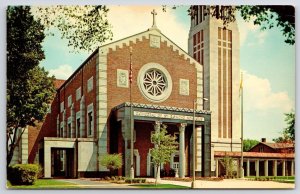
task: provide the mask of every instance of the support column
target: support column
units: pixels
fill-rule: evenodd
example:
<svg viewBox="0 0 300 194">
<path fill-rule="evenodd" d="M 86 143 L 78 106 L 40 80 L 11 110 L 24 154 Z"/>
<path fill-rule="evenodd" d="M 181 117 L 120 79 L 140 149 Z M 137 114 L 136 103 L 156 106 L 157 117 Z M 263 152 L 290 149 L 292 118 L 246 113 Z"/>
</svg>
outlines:
<svg viewBox="0 0 300 194">
<path fill-rule="evenodd" d="M 43 166 L 44 170 L 44 178 L 51 178 L 51 148 L 49 147 L 47 142 L 45 142 L 44 145 L 44 168 Z"/>
<path fill-rule="evenodd" d="M 294 176 L 294 160 L 292 160 L 291 163 L 291 176 Z"/>
<path fill-rule="evenodd" d="M 282 167 L 282 176 L 287 176 L 285 175 L 286 173 L 285 169 L 286 167 L 286 162 L 287 161 L 283 160 Z"/>
<path fill-rule="evenodd" d="M 155 133 L 159 133 L 160 132 L 161 122 L 160 121 L 156 121 L 155 123 L 154 130 L 155 128 Z M 160 177 L 160 166 L 158 171 L 157 172 L 157 168 L 158 167 L 154 166 L 154 175 L 156 178 L 156 172 L 157 174 L 157 178 L 159 181 Z M 157 147 L 157 145 L 154 146 Z"/>
<path fill-rule="evenodd" d="M 259 177 L 259 160 L 256 160 L 255 163 L 256 177 Z"/>
<path fill-rule="evenodd" d="M 248 176 L 249 178 L 250 174 L 250 161 L 251 160 L 247 159 L 247 167 L 246 176 Z"/>
<path fill-rule="evenodd" d="M 180 131 L 179 138 L 179 177 L 181 178 L 185 177 L 185 155 L 184 151 L 185 145 L 185 128 L 187 124 L 185 123 L 181 123 L 179 126 L 179 133 Z"/>
<path fill-rule="evenodd" d="M 215 170 L 216 174 L 216 177 L 218 177 L 219 171 L 219 163 L 218 165 L 219 162 L 217 158 L 216 161 L 216 166 Z"/>
<path fill-rule="evenodd" d="M 269 176 L 268 173 L 268 160 L 265 160 L 264 163 L 264 174 L 265 176 Z"/>
<path fill-rule="evenodd" d="M 273 163 L 273 176 L 277 176 L 277 160 L 274 160 Z"/>
</svg>

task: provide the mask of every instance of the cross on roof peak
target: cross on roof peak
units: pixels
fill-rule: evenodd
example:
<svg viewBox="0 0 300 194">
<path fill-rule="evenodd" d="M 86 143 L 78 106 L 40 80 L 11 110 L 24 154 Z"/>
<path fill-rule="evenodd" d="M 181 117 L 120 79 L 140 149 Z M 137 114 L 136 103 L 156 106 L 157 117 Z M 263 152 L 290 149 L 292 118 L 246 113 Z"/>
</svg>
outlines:
<svg viewBox="0 0 300 194">
<path fill-rule="evenodd" d="M 152 28 L 157 28 L 156 23 L 155 17 L 157 14 L 157 13 L 154 8 L 153 11 L 151 13 L 153 16 L 153 23 Z"/>
</svg>

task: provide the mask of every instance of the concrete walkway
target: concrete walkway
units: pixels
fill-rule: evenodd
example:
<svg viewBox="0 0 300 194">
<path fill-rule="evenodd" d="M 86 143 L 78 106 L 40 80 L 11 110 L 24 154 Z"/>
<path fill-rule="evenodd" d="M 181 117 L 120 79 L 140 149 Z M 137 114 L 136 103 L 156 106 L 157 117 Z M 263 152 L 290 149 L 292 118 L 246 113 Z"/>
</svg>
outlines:
<svg viewBox="0 0 300 194">
<path fill-rule="evenodd" d="M 238 179 L 226 179 L 219 181 L 212 181 L 196 180 L 196 188 L 199 189 L 295 189 L 295 184 L 286 183 L 282 183 L 271 181 L 254 181 Z M 77 185 L 84 189 L 139 189 L 138 187 L 130 186 L 127 184 L 119 184 L 102 181 L 93 181 L 87 178 L 80 179 L 57 179 L 62 181 L 72 183 Z M 158 183 L 165 184 L 171 184 L 184 186 L 191 187 L 191 182 L 179 181 L 163 180 L 159 180 Z M 147 182 L 155 182 L 155 178 L 147 178 Z"/>
<path fill-rule="evenodd" d="M 72 183 L 77 185 L 81 187 L 81 188 L 88 189 L 95 189 L 93 188 L 100 189 L 133 189 L 136 187 L 130 186 L 127 184 L 119 184 L 102 181 L 93 181 L 89 179 L 85 178 L 83 179 L 57 179 L 58 181 L 62 181 Z"/>
<path fill-rule="evenodd" d="M 282 183 L 271 181 L 254 181 L 238 179 L 223 179 L 225 180 L 217 181 L 212 181 L 196 180 L 196 188 L 201 189 L 293 189 L 295 188 L 295 184 L 286 183 Z M 164 184 L 172 184 L 186 186 L 190 187 L 191 186 L 191 182 L 176 181 L 164 180 L 160 180 L 157 182 Z M 149 181 L 155 181 L 155 179 L 146 179 Z"/>
</svg>

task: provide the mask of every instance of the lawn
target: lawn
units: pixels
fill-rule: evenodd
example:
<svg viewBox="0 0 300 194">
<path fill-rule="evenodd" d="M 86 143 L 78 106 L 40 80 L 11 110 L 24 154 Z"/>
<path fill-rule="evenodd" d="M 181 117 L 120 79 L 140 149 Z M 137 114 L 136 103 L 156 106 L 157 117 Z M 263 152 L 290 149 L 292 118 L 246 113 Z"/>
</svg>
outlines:
<svg viewBox="0 0 300 194">
<path fill-rule="evenodd" d="M 295 177 L 293 176 L 262 176 L 258 177 L 252 176 L 248 176 L 250 177 L 244 177 L 247 178 L 250 180 L 266 181 L 266 180 L 278 182 L 287 183 L 295 183 Z"/>
<path fill-rule="evenodd" d="M 48 189 L 63 189 L 76 188 L 80 188 L 74 184 L 61 181 L 57 180 L 47 179 L 38 179 L 35 183 L 34 185 L 11 185 L 11 184 L 8 180 L 7 183 L 7 188 L 12 189 L 43 189 L 41 188 Z"/>
<path fill-rule="evenodd" d="M 138 188 L 147 189 L 190 189 L 190 187 L 177 185 L 171 184 L 157 184 L 155 187 L 155 184 L 132 184 L 134 185 L 129 185 L 131 186 L 140 187 Z"/>
</svg>

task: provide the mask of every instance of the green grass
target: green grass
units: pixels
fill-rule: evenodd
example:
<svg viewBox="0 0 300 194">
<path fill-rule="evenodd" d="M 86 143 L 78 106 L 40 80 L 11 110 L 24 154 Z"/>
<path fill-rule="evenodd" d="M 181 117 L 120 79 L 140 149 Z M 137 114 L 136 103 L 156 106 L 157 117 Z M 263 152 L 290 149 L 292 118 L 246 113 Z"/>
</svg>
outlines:
<svg viewBox="0 0 300 194">
<path fill-rule="evenodd" d="M 77 188 L 79 187 L 72 183 L 68 183 L 63 181 L 48 179 L 38 179 L 35 183 L 34 185 L 11 185 L 11 184 L 8 180 L 7 183 L 7 188 L 14 189 L 64 189 L 73 188 Z"/>
<path fill-rule="evenodd" d="M 252 176 L 248 176 L 250 177 L 244 177 L 247 178 L 250 180 L 265 181 L 272 181 L 286 183 L 290 183 L 294 184 L 295 182 L 295 177 L 293 176 L 262 176 L 258 177 Z"/>
<path fill-rule="evenodd" d="M 171 184 L 157 184 L 155 187 L 155 184 L 134 184 L 129 186 L 133 186 L 146 189 L 190 189 L 190 187 L 177 185 Z"/>
</svg>

